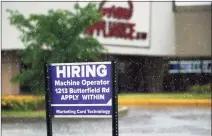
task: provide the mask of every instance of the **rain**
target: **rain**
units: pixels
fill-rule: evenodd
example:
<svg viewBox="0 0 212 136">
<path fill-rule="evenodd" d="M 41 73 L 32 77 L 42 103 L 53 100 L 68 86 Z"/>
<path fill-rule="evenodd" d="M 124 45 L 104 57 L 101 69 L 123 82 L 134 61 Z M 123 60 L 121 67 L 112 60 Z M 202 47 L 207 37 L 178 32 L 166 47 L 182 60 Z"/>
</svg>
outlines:
<svg viewBox="0 0 212 136">
<path fill-rule="evenodd" d="M 211 3 L 204 2 L 200 3 L 194 2 L 162 2 L 134 1 L 128 0 L 120 2 L 102 1 L 95 2 L 82 2 L 78 1 L 66 2 L 2 2 L 2 26 L 1 71 L 2 86 L 1 105 L 1 136 L 142 136 L 211 136 L 211 81 L 212 77 L 211 56 Z M 114 123 L 119 127 L 116 131 Z"/>
</svg>

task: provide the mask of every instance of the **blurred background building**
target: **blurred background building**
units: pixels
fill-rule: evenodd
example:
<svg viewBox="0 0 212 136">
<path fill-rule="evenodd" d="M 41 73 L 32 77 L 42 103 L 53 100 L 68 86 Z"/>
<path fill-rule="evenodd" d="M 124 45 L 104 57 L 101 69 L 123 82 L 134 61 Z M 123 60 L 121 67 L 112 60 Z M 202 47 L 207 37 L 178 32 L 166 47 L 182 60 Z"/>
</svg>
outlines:
<svg viewBox="0 0 212 136">
<path fill-rule="evenodd" d="M 109 24 L 109 22 L 118 24 L 120 28 L 124 25 L 124 29 L 115 34 L 114 30 L 108 29 L 106 25 L 102 25 L 97 29 L 97 26 L 90 28 L 86 31 L 86 34 L 92 35 L 97 38 L 108 51 L 102 53 L 106 61 L 107 60 L 116 59 L 118 63 L 119 73 L 119 88 L 120 92 L 160 92 L 167 91 L 171 92 L 176 91 L 182 91 L 191 85 L 196 84 L 204 84 L 209 83 L 212 77 L 211 74 L 211 5 L 178 5 L 174 2 L 103 2 L 98 3 L 102 9 L 111 9 L 111 13 L 105 11 L 104 22 Z M 19 73 L 25 65 L 21 62 L 17 52 L 23 50 L 24 47 L 19 38 L 19 32 L 9 23 L 8 16 L 6 9 L 18 10 L 26 16 L 30 13 L 44 13 L 51 9 L 55 9 L 59 8 L 71 10 L 73 9 L 74 2 L 3 2 L 2 5 L 2 66 L 2 95 L 15 94 L 30 93 L 30 88 L 16 84 L 12 84 L 10 81 L 11 77 Z M 126 14 L 115 14 L 112 9 L 113 6 L 125 8 Z M 104 29 L 106 29 L 109 34 L 104 34 Z M 80 3 L 83 6 L 86 2 Z M 98 36 L 97 30 L 100 33 Z M 115 38 L 117 36 L 120 38 Z"/>
</svg>

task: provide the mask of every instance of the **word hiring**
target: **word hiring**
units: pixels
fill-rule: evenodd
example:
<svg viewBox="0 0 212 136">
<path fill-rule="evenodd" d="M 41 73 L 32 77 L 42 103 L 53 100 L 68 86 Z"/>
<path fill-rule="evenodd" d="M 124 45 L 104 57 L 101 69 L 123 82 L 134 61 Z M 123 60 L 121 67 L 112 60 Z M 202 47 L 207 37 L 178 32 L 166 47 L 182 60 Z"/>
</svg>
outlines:
<svg viewBox="0 0 212 136">
<path fill-rule="evenodd" d="M 96 76 L 101 77 L 105 77 L 107 74 L 107 68 L 106 66 L 102 64 L 102 65 L 73 65 L 69 66 L 71 65 L 64 66 L 60 67 L 62 66 L 56 66 L 56 74 L 57 78 L 60 78 L 62 76 L 64 78 L 69 78 L 73 77 L 71 78 L 78 77 L 98 77 Z"/>
</svg>

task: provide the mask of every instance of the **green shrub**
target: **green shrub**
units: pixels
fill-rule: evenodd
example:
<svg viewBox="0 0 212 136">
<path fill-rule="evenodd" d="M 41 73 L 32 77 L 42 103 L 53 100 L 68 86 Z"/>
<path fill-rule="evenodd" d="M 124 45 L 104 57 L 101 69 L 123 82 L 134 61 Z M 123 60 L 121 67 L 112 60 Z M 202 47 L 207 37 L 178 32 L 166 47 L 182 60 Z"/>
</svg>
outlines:
<svg viewBox="0 0 212 136">
<path fill-rule="evenodd" d="M 186 91 L 190 93 L 203 94 L 210 94 L 211 92 L 211 84 L 206 84 L 208 85 L 195 85 L 191 87 Z"/>
<path fill-rule="evenodd" d="M 10 95 L 8 96 L 3 96 L 2 99 L 2 105 L 1 103 L 2 110 L 20 110 L 24 111 L 35 110 L 39 109 L 39 107 L 44 107 L 45 103 L 45 100 L 43 96 L 28 96 L 14 95 Z"/>
</svg>

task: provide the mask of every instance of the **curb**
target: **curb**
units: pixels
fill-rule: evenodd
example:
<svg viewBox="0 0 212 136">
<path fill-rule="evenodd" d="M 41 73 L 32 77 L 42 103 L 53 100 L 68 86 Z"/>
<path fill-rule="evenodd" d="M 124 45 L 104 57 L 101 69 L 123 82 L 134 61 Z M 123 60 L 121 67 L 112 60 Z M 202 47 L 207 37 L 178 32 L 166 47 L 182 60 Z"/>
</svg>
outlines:
<svg viewBox="0 0 212 136">
<path fill-rule="evenodd" d="M 194 106 L 207 107 L 211 107 L 211 100 L 191 99 L 193 100 L 189 99 L 146 99 L 148 98 L 143 99 L 135 98 L 131 99 L 123 98 L 119 98 L 118 103 L 119 105 L 124 106 Z"/>
<path fill-rule="evenodd" d="M 119 117 L 123 117 L 127 115 L 129 110 L 127 107 L 123 106 L 121 107 L 120 108 L 118 114 Z"/>
<path fill-rule="evenodd" d="M 16 122 L 31 122 L 46 121 L 46 118 L 44 117 L 3 117 L 2 116 L 1 121 L 5 123 Z M 128 112 L 128 108 L 124 106 L 121 106 L 119 109 L 118 114 L 119 112 L 119 118 L 126 116 Z M 51 119 L 54 121 L 54 120 L 59 121 L 78 121 L 83 119 L 80 118 L 60 118 L 58 119 L 56 118 Z M 86 118 L 84 119 L 82 120 L 96 120 L 109 119 L 111 118 Z"/>
</svg>

